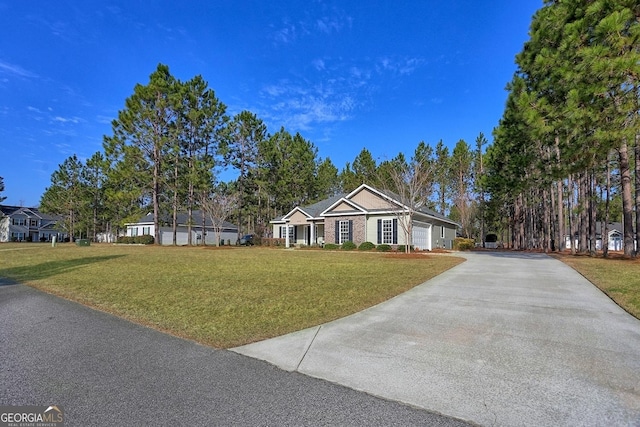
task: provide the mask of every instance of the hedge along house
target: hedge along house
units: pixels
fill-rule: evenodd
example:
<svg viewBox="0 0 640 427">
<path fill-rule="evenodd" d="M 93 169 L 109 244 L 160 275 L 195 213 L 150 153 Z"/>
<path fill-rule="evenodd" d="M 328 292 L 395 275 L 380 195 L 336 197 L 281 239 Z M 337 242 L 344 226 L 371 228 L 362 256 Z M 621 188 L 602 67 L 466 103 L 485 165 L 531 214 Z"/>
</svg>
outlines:
<svg viewBox="0 0 640 427">
<path fill-rule="evenodd" d="M 325 243 L 342 244 L 348 240 L 358 245 L 367 241 L 375 244 L 406 245 L 408 240 L 401 221 L 411 221 L 412 235 L 412 244 L 416 249 L 427 250 L 438 248 L 452 249 L 458 224 L 442 215 L 423 207 L 419 209 L 410 218 L 407 207 L 402 204 L 397 195 L 379 190 L 363 184 L 349 194 L 339 195 L 305 207 L 296 207 L 284 216 L 272 220 L 274 237 L 285 239 L 285 245 L 321 245 Z"/>
</svg>

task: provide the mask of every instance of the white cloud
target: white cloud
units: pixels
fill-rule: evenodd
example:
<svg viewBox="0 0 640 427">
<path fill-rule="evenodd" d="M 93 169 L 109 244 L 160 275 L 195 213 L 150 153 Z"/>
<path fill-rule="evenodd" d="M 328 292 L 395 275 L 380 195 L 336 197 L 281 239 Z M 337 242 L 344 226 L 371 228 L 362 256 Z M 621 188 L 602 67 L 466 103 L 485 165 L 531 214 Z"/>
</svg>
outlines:
<svg viewBox="0 0 640 427">
<path fill-rule="evenodd" d="M 111 124 L 115 117 L 111 117 L 102 115 L 98 115 L 97 117 L 96 115 L 96 120 L 98 123 L 105 124 Z"/>
<path fill-rule="evenodd" d="M 284 23 L 283 27 L 276 30 L 273 37 L 278 43 L 288 44 L 296 40 L 297 36 L 297 30 L 295 25 L 287 23 Z"/>
<path fill-rule="evenodd" d="M 322 32 L 327 34 L 331 34 L 333 32 L 339 32 L 342 28 L 344 24 L 338 18 L 332 17 L 322 17 L 316 21 L 316 27 Z"/>
<path fill-rule="evenodd" d="M 57 122 L 64 123 L 68 123 L 77 124 L 83 122 L 84 122 L 84 120 L 78 117 L 69 117 L 67 118 L 59 116 L 55 116 L 52 120 Z"/>
<path fill-rule="evenodd" d="M 407 57 L 382 57 L 377 60 L 376 68 L 379 73 L 389 72 L 395 75 L 403 76 L 412 74 L 417 69 L 427 62 L 423 58 Z"/>
<path fill-rule="evenodd" d="M 11 75 L 24 78 L 37 78 L 38 75 L 30 71 L 26 70 L 18 65 L 13 64 L 0 60 L 0 72 Z"/>
<path fill-rule="evenodd" d="M 296 22 L 292 22 L 288 19 L 283 20 L 282 25 L 274 31 L 272 37 L 277 42 L 286 44 L 291 43 L 304 36 L 310 35 L 317 32 L 327 35 L 340 32 L 346 27 L 351 28 L 353 19 L 345 15 L 343 11 L 337 10 L 331 10 L 328 14 L 318 17 L 307 16 L 301 20 Z"/>
<path fill-rule="evenodd" d="M 260 92 L 268 105 L 268 115 L 273 121 L 281 124 L 295 131 L 308 130 L 321 123 L 330 123 L 348 120 L 352 115 L 357 106 L 357 102 L 348 90 L 342 90 L 331 85 L 321 84 L 314 85 L 304 84 L 293 84 L 287 81 L 283 81 L 276 85 L 268 85 Z"/>
<path fill-rule="evenodd" d="M 324 60 L 320 59 L 316 59 L 312 61 L 312 64 L 316 70 L 321 71 L 325 69 L 325 64 Z"/>
</svg>

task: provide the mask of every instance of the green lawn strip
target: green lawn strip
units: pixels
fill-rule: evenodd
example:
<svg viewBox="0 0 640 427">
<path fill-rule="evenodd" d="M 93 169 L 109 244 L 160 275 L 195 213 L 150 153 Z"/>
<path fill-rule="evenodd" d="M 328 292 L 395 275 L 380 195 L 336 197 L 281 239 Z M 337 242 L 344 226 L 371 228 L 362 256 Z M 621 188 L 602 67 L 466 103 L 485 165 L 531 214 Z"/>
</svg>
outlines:
<svg viewBox="0 0 640 427">
<path fill-rule="evenodd" d="M 227 348 L 283 334 L 326 322 L 362 310 L 399 294 L 460 263 L 463 259 L 447 256 L 392 257 L 379 253 L 285 250 L 256 248 L 221 249 L 96 245 L 81 247 L 68 244 L 56 246 L 31 244 L 30 250 L 20 250 L 28 245 L 4 244 L 0 246 L 0 277 L 5 277 L 171 333 L 219 348 Z"/>
<path fill-rule="evenodd" d="M 609 259 L 580 256 L 564 256 L 558 258 L 576 270 L 604 292 L 620 306 L 635 317 L 640 319 L 640 262 L 637 260 L 615 259 Z"/>
</svg>

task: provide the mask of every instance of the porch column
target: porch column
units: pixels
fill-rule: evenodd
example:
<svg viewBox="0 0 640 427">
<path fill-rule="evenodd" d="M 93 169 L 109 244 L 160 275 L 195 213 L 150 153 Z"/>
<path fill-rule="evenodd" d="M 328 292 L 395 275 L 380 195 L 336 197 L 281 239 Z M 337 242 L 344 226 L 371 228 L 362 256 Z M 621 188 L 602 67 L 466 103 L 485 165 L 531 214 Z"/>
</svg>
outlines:
<svg viewBox="0 0 640 427">
<path fill-rule="evenodd" d="M 316 243 L 315 240 L 315 223 L 312 222 L 310 225 L 310 244 L 313 245 Z"/>
<path fill-rule="evenodd" d="M 285 227 L 285 247 L 288 248 L 290 247 L 289 230 L 289 224 L 287 223 Z"/>
</svg>

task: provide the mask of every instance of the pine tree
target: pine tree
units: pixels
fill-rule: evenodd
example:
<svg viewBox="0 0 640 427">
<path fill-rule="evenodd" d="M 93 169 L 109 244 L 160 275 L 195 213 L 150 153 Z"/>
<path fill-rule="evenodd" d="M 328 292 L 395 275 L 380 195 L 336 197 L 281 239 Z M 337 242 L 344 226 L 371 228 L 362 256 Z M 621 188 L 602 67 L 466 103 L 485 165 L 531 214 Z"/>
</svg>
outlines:
<svg viewBox="0 0 640 427">
<path fill-rule="evenodd" d="M 175 78 L 170 74 L 168 66 L 159 64 L 156 70 L 150 76 L 149 83 L 145 86 L 139 84 L 135 86 L 133 95 L 125 100 L 125 109 L 120 111 L 117 119 L 112 122 L 113 137 L 105 139 L 105 143 L 109 145 L 104 149 L 120 158 L 127 155 L 138 155 L 151 171 L 150 182 L 144 182 L 145 187 L 149 190 L 153 212 L 156 245 L 160 243 L 160 220 L 162 196 L 165 189 L 164 177 L 168 151 L 178 137 L 176 122 L 180 92 Z M 133 146 L 138 150 L 128 150 L 126 146 Z"/>
</svg>

